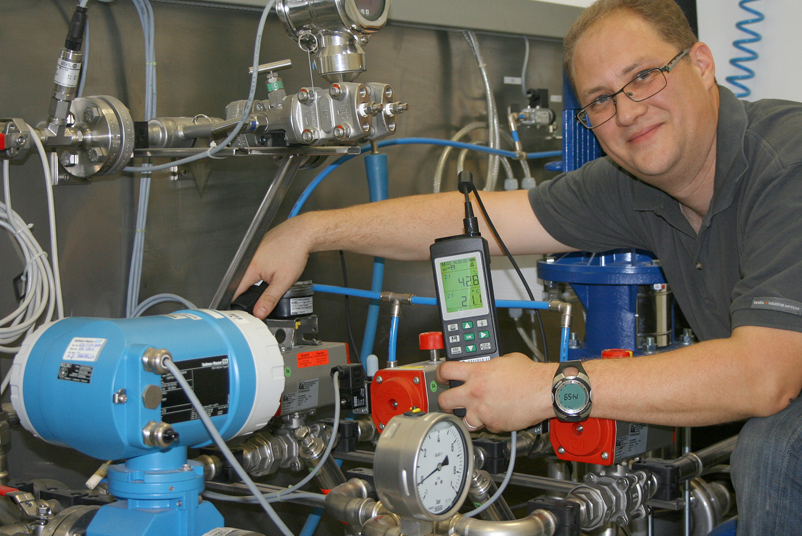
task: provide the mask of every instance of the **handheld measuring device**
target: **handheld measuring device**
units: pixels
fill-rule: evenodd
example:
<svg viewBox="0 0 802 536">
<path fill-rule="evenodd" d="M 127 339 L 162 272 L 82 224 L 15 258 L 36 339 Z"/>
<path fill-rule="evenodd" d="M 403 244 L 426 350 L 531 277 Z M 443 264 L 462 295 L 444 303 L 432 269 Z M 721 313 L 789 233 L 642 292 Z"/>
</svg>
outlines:
<svg viewBox="0 0 802 536">
<path fill-rule="evenodd" d="M 473 216 L 466 192 L 466 213 L 465 224 L 466 234 L 438 239 L 430 247 L 437 298 L 442 324 L 446 359 L 470 362 L 485 361 L 501 355 L 498 337 L 498 321 L 490 271 L 489 250 L 487 241 L 476 231 L 478 224 Z M 464 417 L 464 409 L 458 409 L 454 414 Z M 451 388 L 462 384 L 458 381 L 450 381 Z"/>
</svg>

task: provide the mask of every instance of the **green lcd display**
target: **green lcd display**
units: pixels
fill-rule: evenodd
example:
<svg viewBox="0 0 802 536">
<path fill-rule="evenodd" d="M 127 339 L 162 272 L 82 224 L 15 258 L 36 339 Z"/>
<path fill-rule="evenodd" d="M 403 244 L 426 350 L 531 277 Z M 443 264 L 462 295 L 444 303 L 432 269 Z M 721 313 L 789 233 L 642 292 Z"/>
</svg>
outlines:
<svg viewBox="0 0 802 536">
<path fill-rule="evenodd" d="M 485 307 L 481 285 L 481 277 L 475 256 L 440 261 L 440 270 L 443 293 L 447 312 L 452 313 L 481 308 Z"/>
<path fill-rule="evenodd" d="M 559 390 L 557 394 L 561 406 L 567 410 L 572 411 L 577 411 L 584 407 L 587 401 L 587 395 L 584 389 L 579 385 L 575 383 L 565 383 Z"/>
</svg>

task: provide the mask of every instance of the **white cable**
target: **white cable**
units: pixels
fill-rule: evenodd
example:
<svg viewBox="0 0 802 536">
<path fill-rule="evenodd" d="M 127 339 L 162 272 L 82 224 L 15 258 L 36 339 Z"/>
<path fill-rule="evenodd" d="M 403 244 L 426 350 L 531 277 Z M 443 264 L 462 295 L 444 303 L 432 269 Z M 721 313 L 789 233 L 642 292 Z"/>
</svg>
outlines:
<svg viewBox="0 0 802 536">
<path fill-rule="evenodd" d="M 517 434 L 514 430 L 511 434 L 510 443 L 510 460 L 506 474 L 504 479 L 494 495 L 486 502 L 482 505 L 464 515 L 464 517 L 472 517 L 478 515 L 493 504 L 502 495 L 510 481 L 513 473 L 517 451 Z"/>
<path fill-rule="evenodd" d="M 0 202 L 0 226 L 8 231 L 16 241 L 24 265 L 23 276 L 25 283 L 25 295 L 22 301 L 14 311 L 0 320 L 0 351 L 11 353 L 19 352 L 19 347 L 12 347 L 11 344 L 34 329 L 38 322 L 47 322 L 52 320 L 59 301 L 57 287 L 52 268 L 47 261 L 47 256 L 31 232 L 30 228 L 12 208 L 10 186 L 9 161 L 5 160 L 2 166 L 4 202 Z M 50 212 L 51 242 L 56 245 L 54 212 L 52 198 L 52 185 L 48 184 L 48 199 Z M 46 180 L 50 179 L 46 156 L 43 157 Z M 41 155 L 44 151 L 37 137 L 33 136 Z"/>
<path fill-rule="evenodd" d="M 189 309 L 199 309 L 196 305 L 186 299 L 174 294 L 159 294 L 148 298 L 139 304 L 133 312 L 132 317 L 139 317 L 147 310 L 154 306 L 162 303 L 175 302 L 180 303 Z"/>
<path fill-rule="evenodd" d="M 325 503 L 325 495 L 321 493 L 305 492 L 295 492 L 288 494 L 282 494 L 281 497 L 265 498 L 269 502 L 278 502 L 298 500 L 312 500 L 319 501 L 322 507 Z M 255 504 L 259 502 L 254 496 L 230 495 L 223 493 L 208 491 L 202 492 L 205 498 L 227 502 L 234 502 L 248 504 Z"/>
<path fill-rule="evenodd" d="M 36 146 L 39 154 L 45 176 L 49 223 L 50 229 L 51 253 L 51 262 L 55 286 L 55 296 L 58 316 L 59 320 L 64 318 L 64 311 L 59 262 L 55 211 L 53 191 L 53 183 L 47 154 L 40 139 L 31 126 L 27 125 L 29 130 L 32 132 L 31 138 Z"/>
<path fill-rule="evenodd" d="M 155 166 L 148 168 L 126 167 L 123 171 L 134 172 L 140 172 L 148 170 L 153 171 L 157 171 L 199 160 L 215 154 L 228 146 L 239 133 L 241 129 L 248 117 L 254 100 L 257 84 L 259 57 L 262 36 L 267 15 L 274 5 L 276 0 L 269 0 L 263 11 L 257 36 L 254 52 L 254 62 L 250 93 L 244 109 L 243 114 L 238 123 L 226 139 L 215 147 L 211 148 L 204 152 L 168 163 Z"/>
<path fill-rule="evenodd" d="M 264 510 L 285 536 L 295 536 L 278 516 L 276 512 L 265 499 L 250 477 L 241 466 L 206 413 L 205 409 L 184 377 L 181 371 L 171 359 L 164 359 L 164 366 L 170 371 L 185 393 L 217 446 L 251 492 L 257 499 Z"/>
<path fill-rule="evenodd" d="M 524 35 L 525 52 L 521 76 L 521 88 L 523 96 L 528 98 L 527 93 L 526 82 L 526 78 L 528 67 L 530 52 L 530 47 L 528 37 Z"/>
</svg>

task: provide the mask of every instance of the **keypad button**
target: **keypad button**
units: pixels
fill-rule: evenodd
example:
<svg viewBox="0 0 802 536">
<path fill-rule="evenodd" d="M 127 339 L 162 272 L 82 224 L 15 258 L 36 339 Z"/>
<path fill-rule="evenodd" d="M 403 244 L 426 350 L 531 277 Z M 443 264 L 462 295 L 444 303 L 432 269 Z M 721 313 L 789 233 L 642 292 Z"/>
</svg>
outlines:
<svg viewBox="0 0 802 536">
<path fill-rule="evenodd" d="M 483 351 L 487 351 L 491 350 L 491 346 L 492 346 L 490 342 L 483 342 L 485 343 L 480 343 L 479 348 Z"/>
<path fill-rule="evenodd" d="M 451 348 L 451 352 L 453 355 L 462 354 L 462 347 L 458 346 Z"/>
<path fill-rule="evenodd" d="M 475 339 L 475 333 L 471 332 L 469 333 L 465 333 L 464 336 L 464 340 L 467 341 L 471 341 Z"/>
<path fill-rule="evenodd" d="M 485 339 L 490 337 L 489 331 L 480 331 L 479 334 L 479 338 L 481 339 Z"/>
<path fill-rule="evenodd" d="M 462 322 L 462 328 L 463 330 L 472 329 L 473 327 L 473 322 L 471 321 L 465 321 L 467 322 Z"/>
<path fill-rule="evenodd" d="M 477 327 L 481 328 L 482 327 L 487 327 L 488 325 L 488 320 L 486 319 L 482 319 L 477 321 Z"/>
<path fill-rule="evenodd" d="M 447 330 L 450 332 L 459 330 L 459 326 L 457 323 L 447 324 Z"/>
<path fill-rule="evenodd" d="M 476 352 L 477 348 L 478 347 L 474 344 L 470 344 L 465 346 L 466 352 Z"/>
<path fill-rule="evenodd" d="M 460 341 L 460 335 L 450 335 L 448 338 L 449 343 L 459 343 Z"/>
</svg>

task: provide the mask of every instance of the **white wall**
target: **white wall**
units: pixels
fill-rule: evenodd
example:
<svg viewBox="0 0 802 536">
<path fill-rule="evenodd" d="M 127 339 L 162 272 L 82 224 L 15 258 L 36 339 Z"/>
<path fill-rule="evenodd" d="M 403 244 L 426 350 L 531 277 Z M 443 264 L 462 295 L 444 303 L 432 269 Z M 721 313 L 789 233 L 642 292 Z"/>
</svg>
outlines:
<svg viewBox="0 0 802 536">
<path fill-rule="evenodd" d="M 763 13 L 765 17 L 764 21 L 746 26 L 762 35 L 761 41 L 750 45 L 759 55 L 758 59 L 744 64 L 755 71 L 755 77 L 742 83 L 751 89 L 751 95 L 745 99 L 777 98 L 802 101 L 802 69 L 798 60 L 802 45 L 802 32 L 799 27 L 802 20 L 802 3 L 797 0 L 758 0 L 745 4 Z M 697 0 L 700 40 L 709 45 L 716 60 L 718 82 L 737 93 L 741 91 L 729 85 L 725 77 L 743 72 L 730 64 L 729 60 L 743 55 L 731 42 L 749 36 L 735 27 L 736 22 L 754 17 L 739 7 L 737 0 Z"/>
</svg>

